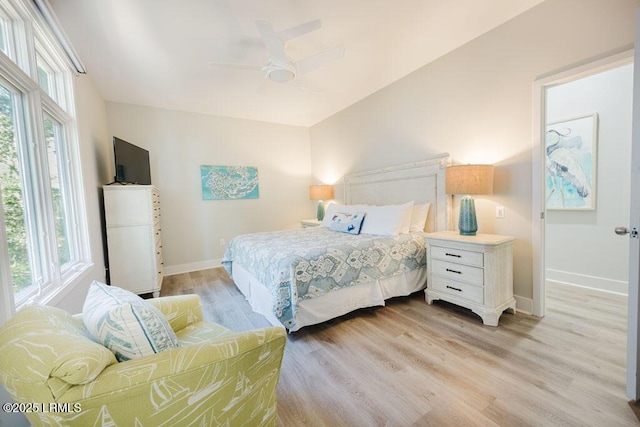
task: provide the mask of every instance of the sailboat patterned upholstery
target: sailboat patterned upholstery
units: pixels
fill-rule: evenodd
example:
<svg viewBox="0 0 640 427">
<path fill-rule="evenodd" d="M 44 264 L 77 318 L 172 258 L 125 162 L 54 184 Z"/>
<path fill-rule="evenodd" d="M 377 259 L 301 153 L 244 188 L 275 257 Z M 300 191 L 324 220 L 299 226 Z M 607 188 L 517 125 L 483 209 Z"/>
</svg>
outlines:
<svg viewBox="0 0 640 427">
<path fill-rule="evenodd" d="M 214 323 L 204 321 L 199 296 L 183 295 L 147 300 L 165 315 L 180 342 L 180 347 L 118 363 L 112 352 L 92 340 L 83 323 L 82 317 L 53 307 L 31 306 L 22 310 L 0 328 L 0 380 L 32 425 L 124 426 L 227 425 L 276 425 L 276 392 L 286 339 L 284 328 L 270 327 L 251 331 L 236 333 Z"/>
</svg>

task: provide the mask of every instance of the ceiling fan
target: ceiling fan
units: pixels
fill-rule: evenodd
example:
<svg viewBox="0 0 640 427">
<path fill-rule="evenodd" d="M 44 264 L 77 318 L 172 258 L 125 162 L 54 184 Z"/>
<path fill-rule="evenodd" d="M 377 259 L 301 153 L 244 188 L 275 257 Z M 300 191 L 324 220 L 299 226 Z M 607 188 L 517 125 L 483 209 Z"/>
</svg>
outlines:
<svg viewBox="0 0 640 427">
<path fill-rule="evenodd" d="M 286 53 L 285 48 L 288 41 L 321 28 L 321 20 L 314 20 L 276 33 L 270 21 L 256 21 L 255 23 L 269 55 L 268 62 L 264 65 L 233 64 L 229 63 L 209 62 L 209 65 L 230 67 L 261 71 L 269 80 L 279 83 L 289 82 L 308 72 L 316 69 L 328 63 L 343 57 L 345 52 L 344 46 L 339 46 L 294 62 Z"/>
</svg>

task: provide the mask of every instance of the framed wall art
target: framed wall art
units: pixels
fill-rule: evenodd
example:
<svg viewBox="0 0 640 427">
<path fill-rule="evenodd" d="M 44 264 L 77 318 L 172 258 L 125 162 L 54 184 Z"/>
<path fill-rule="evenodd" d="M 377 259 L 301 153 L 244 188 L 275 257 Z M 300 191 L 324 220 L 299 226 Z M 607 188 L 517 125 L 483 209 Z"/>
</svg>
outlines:
<svg viewBox="0 0 640 427">
<path fill-rule="evenodd" d="M 595 113 L 565 120 L 553 122 L 546 125 L 546 142 L 545 147 L 546 169 L 545 183 L 546 201 L 546 208 L 556 210 L 594 210 L 596 201 L 596 176 L 597 154 L 598 114 Z"/>
<path fill-rule="evenodd" d="M 246 166 L 229 166 L 203 165 L 200 168 L 201 172 L 202 200 L 221 200 L 244 199 L 259 199 L 258 171 L 256 167 Z"/>
</svg>

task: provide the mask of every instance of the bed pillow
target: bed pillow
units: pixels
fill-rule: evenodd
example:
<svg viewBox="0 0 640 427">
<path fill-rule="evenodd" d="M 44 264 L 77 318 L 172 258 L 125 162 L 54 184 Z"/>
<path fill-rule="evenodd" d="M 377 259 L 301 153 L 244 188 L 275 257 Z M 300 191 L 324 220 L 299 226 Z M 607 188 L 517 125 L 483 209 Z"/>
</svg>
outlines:
<svg viewBox="0 0 640 427">
<path fill-rule="evenodd" d="M 414 205 L 411 211 L 411 215 L 410 232 L 423 232 L 425 227 L 426 221 L 430 207 L 430 202 L 425 204 Z"/>
<path fill-rule="evenodd" d="M 345 213 L 350 214 L 358 212 L 365 212 L 365 205 L 347 205 L 335 203 L 330 203 L 326 209 L 325 216 L 321 224 L 323 227 L 330 228 L 333 222 L 333 218 L 336 213 Z"/>
<path fill-rule="evenodd" d="M 338 212 L 332 216 L 332 222 L 329 230 L 358 235 L 360 233 L 363 221 L 365 217 L 365 212 L 347 213 Z"/>
<path fill-rule="evenodd" d="M 126 290 L 94 281 L 90 286 L 83 308 L 83 319 L 85 326 L 95 341 L 110 349 L 115 354 L 117 361 L 124 361 L 153 354 L 179 346 L 177 337 L 164 316 L 157 308 L 146 302 L 138 296 Z"/>
<path fill-rule="evenodd" d="M 410 212 L 413 202 L 409 202 L 401 205 L 367 206 L 366 210 L 366 216 L 362 226 L 361 233 L 366 234 L 388 236 L 395 236 L 400 234 L 407 211 Z"/>
<path fill-rule="evenodd" d="M 401 224 L 399 232 L 399 234 L 405 234 L 410 232 L 410 229 L 412 217 L 412 209 L 414 205 L 414 201 L 410 201 L 409 203 L 408 201 L 409 208 L 405 210 L 405 211 Z"/>
</svg>

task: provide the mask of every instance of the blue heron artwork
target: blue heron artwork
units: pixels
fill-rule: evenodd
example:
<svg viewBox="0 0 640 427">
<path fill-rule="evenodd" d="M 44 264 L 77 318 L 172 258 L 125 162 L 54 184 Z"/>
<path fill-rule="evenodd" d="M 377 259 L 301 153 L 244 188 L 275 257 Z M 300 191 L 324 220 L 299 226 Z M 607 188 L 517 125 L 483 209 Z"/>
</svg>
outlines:
<svg viewBox="0 0 640 427">
<path fill-rule="evenodd" d="M 201 174 L 202 196 L 203 200 L 255 199 L 259 198 L 258 171 L 256 167 L 234 166 L 223 166 L 203 165 L 201 168 Z"/>
<path fill-rule="evenodd" d="M 597 144 L 597 113 L 568 120 L 561 121 L 548 124 L 546 128 L 546 143 L 545 147 L 546 163 L 546 209 L 561 209 L 590 210 L 595 209 L 595 180 Z"/>
</svg>

